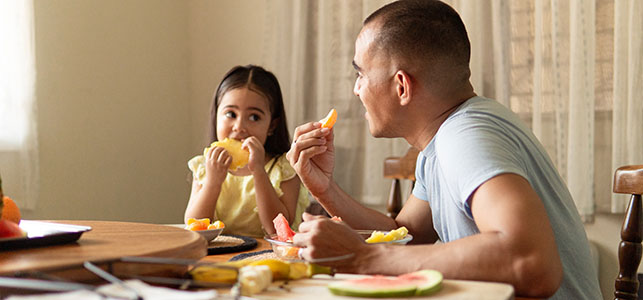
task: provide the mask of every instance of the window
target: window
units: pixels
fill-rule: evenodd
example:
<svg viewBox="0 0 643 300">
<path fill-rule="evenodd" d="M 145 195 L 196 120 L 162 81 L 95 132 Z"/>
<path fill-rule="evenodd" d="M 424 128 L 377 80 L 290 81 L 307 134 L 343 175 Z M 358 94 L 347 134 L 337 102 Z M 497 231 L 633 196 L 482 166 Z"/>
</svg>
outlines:
<svg viewBox="0 0 643 300">
<path fill-rule="evenodd" d="M 35 69 L 33 23 L 33 1 L 0 1 L 0 8 L 0 72 L 0 175 L 2 176 L 3 190 L 17 200 L 18 205 L 25 208 L 33 208 L 38 194 L 38 158 L 35 92 L 34 94 Z"/>
</svg>

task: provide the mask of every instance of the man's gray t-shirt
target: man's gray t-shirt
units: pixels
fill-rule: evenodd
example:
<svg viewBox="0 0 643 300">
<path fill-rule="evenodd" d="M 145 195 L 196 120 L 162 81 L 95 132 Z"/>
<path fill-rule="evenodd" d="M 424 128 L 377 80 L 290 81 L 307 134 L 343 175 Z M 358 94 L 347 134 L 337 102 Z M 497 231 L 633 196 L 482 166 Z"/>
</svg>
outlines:
<svg viewBox="0 0 643 300">
<path fill-rule="evenodd" d="M 602 299 L 596 271 L 592 263 L 588 241 L 579 215 L 568 190 L 543 147 L 527 126 L 511 111 L 496 101 L 476 96 L 466 101 L 446 119 L 428 145 L 418 156 L 416 166 L 416 183 L 412 193 L 415 197 L 429 202 L 431 208 L 434 227 L 442 242 L 448 242 L 479 233 L 467 201 L 474 191 L 487 180 L 504 173 L 514 173 L 526 178 L 542 200 L 554 232 L 560 257 L 562 261 L 564 274 L 563 283 L 552 299 Z"/>
</svg>

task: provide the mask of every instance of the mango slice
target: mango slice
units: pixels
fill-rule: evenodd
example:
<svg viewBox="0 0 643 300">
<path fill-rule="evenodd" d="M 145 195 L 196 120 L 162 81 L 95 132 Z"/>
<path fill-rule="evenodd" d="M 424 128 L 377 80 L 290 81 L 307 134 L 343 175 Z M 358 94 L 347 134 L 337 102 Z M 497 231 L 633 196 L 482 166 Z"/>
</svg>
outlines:
<svg viewBox="0 0 643 300">
<path fill-rule="evenodd" d="M 225 148 L 232 158 L 232 162 L 230 166 L 229 165 L 229 170 L 233 171 L 239 168 L 243 167 L 248 163 L 249 159 L 249 151 L 241 148 L 243 142 L 233 139 L 229 138 L 225 138 L 224 140 L 218 141 L 213 142 L 210 146 L 204 149 L 204 157 L 207 153 L 212 147 L 220 147 Z"/>
<path fill-rule="evenodd" d="M 370 237 L 365 241 L 368 243 L 374 243 L 389 242 L 393 241 L 400 240 L 406 237 L 408 233 L 408 231 L 406 227 L 403 226 L 399 228 L 391 231 L 387 233 L 380 231 L 373 231 Z"/>
<path fill-rule="evenodd" d="M 336 122 L 337 118 L 337 113 L 335 109 L 331 109 L 327 116 L 323 119 L 319 121 L 322 125 L 322 128 L 332 128 Z"/>
</svg>

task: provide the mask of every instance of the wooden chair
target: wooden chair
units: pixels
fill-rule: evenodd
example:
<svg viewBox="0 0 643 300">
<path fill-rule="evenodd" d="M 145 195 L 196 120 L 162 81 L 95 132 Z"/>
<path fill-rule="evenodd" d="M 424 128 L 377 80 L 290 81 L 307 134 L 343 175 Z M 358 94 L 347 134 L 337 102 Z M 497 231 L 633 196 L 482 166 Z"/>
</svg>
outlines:
<svg viewBox="0 0 643 300">
<path fill-rule="evenodd" d="M 387 215 L 390 217 L 395 218 L 402 208 L 401 180 L 411 180 L 411 188 L 413 187 L 415 180 L 415 169 L 416 159 L 419 151 L 411 147 L 403 157 L 389 157 L 384 160 L 384 177 L 386 178 L 393 179 L 389 197 L 387 203 Z"/>
<path fill-rule="evenodd" d="M 640 263 L 642 255 L 643 217 L 642 205 L 643 183 L 643 165 L 622 166 L 615 171 L 613 191 L 616 193 L 631 194 L 632 196 L 625 215 L 621 233 L 621 241 L 618 249 L 619 271 L 618 275 L 615 281 L 615 299 L 638 299 L 639 282 L 637 276 L 638 267 Z"/>
</svg>

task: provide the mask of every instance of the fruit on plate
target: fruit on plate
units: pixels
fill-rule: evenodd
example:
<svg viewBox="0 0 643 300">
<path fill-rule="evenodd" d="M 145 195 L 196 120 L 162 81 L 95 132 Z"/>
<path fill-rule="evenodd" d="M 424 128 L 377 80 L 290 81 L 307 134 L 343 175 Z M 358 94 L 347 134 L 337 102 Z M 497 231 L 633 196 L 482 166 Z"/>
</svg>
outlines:
<svg viewBox="0 0 643 300">
<path fill-rule="evenodd" d="M 234 262 L 229 262 L 218 264 L 210 264 L 198 265 L 191 269 L 187 274 L 194 280 L 199 281 L 219 283 L 236 283 L 238 274 L 238 269 L 239 269 L 247 265 L 247 262 L 243 261 L 236 261 Z"/>
<path fill-rule="evenodd" d="M 440 290 L 442 286 L 443 275 L 439 271 L 433 270 L 423 270 L 415 272 L 408 273 L 398 276 L 398 278 L 416 283 L 417 286 L 415 294 L 417 296 L 424 296 L 429 295 L 436 292 Z"/>
<path fill-rule="evenodd" d="M 271 272 L 271 276 L 272 280 L 295 280 L 303 278 L 309 278 L 317 274 L 323 274 L 334 275 L 330 267 L 321 266 L 316 264 L 303 262 L 287 262 L 276 259 L 261 259 L 259 260 L 245 259 L 243 260 L 214 264 L 199 265 L 195 267 L 188 272 L 192 279 L 199 281 L 222 283 L 233 283 L 237 281 L 237 277 L 238 271 L 248 266 L 256 267 L 259 266 L 265 266 L 269 268 Z"/>
<path fill-rule="evenodd" d="M 378 275 L 362 278 L 346 280 L 332 283 L 328 285 L 328 289 L 335 295 L 359 297 L 379 298 L 394 297 L 425 296 L 436 292 L 441 289 L 443 277 L 440 272 L 433 270 L 423 270 L 405 274 L 395 277 L 391 277 Z"/>
<path fill-rule="evenodd" d="M 388 242 L 402 239 L 407 236 L 408 232 L 406 227 L 403 226 L 399 228 L 391 231 L 387 233 L 380 231 L 373 231 L 370 237 L 366 239 L 366 243 L 375 243 Z"/>
<path fill-rule="evenodd" d="M 9 197 L 4 194 L 2 188 L 2 180 L 0 176 L 0 220 L 7 220 L 12 222 L 18 224 L 20 223 L 21 217 L 20 211 L 18 207 L 14 201 Z"/>
<path fill-rule="evenodd" d="M 295 280 L 303 278 L 311 278 L 313 275 L 320 274 L 334 275 L 332 268 L 312 263 L 298 262 L 289 262 L 290 271 L 288 275 L 288 280 Z"/>
<path fill-rule="evenodd" d="M 277 238 L 279 241 L 286 242 L 292 242 L 293 237 L 295 233 L 290 227 L 288 221 L 282 213 L 280 213 L 273 219 L 273 223 L 277 234 Z"/>
<path fill-rule="evenodd" d="M 21 237 L 26 236 L 26 232 L 25 232 L 20 228 L 18 224 L 12 221 L 4 219 L 0 219 L 0 238 L 6 238 Z"/>
<path fill-rule="evenodd" d="M 327 128 L 331 129 L 334 125 L 337 119 L 337 113 L 335 108 L 331 109 L 327 116 L 319 121 L 322 125 L 320 126 L 323 128 Z"/>
<path fill-rule="evenodd" d="M 272 272 L 272 278 L 275 280 L 283 280 L 288 278 L 290 271 L 290 266 L 288 262 L 283 261 L 276 259 L 263 259 L 255 261 L 248 263 L 249 266 L 268 266 Z"/>
<path fill-rule="evenodd" d="M 212 223 L 213 224 L 208 225 L 207 229 L 209 230 L 212 229 L 218 229 L 225 228 L 225 224 L 222 221 L 218 220 Z"/>
<path fill-rule="evenodd" d="M 272 276 L 274 280 L 295 280 L 305 278 L 309 278 L 317 274 L 324 274 L 333 275 L 332 269 L 329 267 L 321 266 L 313 263 L 299 262 L 288 262 L 281 260 L 268 258 L 270 259 L 263 259 L 250 262 L 247 266 L 268 266 L 272 272 Z"/>
<path fill-rule="evenodd" d="M 229 154 L 232 158 L 232 162 L 230 166 L 229 165 L 229 170 L 233 171 L 245 166 L 249 160 L 249 151 L 242 148 L 242 142 L 238 140 L 229 138 L 225 138 L 224 140 L 218 141 L 213 142 L 210 146 L 204 149 L 204 157 L 212 147 L 221 147 L 225 149 Z"/>
<path fill-rule="evenodd" d="M 272 280 L 272 272 L 268 266 L 246 266 L 239 269 L 239 280 L 241 291 L 242 296 L 251 296 L 264 290 L 271 284 Z"/>
<path fill-rule="evenodd" d="M 210 219 L 208 218 L 197 219 L 193 218 L 188 218 L 185 228 L 186 229 L 194 231 L 217 229 L 223 228 L 225 227 L 224 223 L 218 220 L 211 224 L 210 223 Z"/>
</svg>

